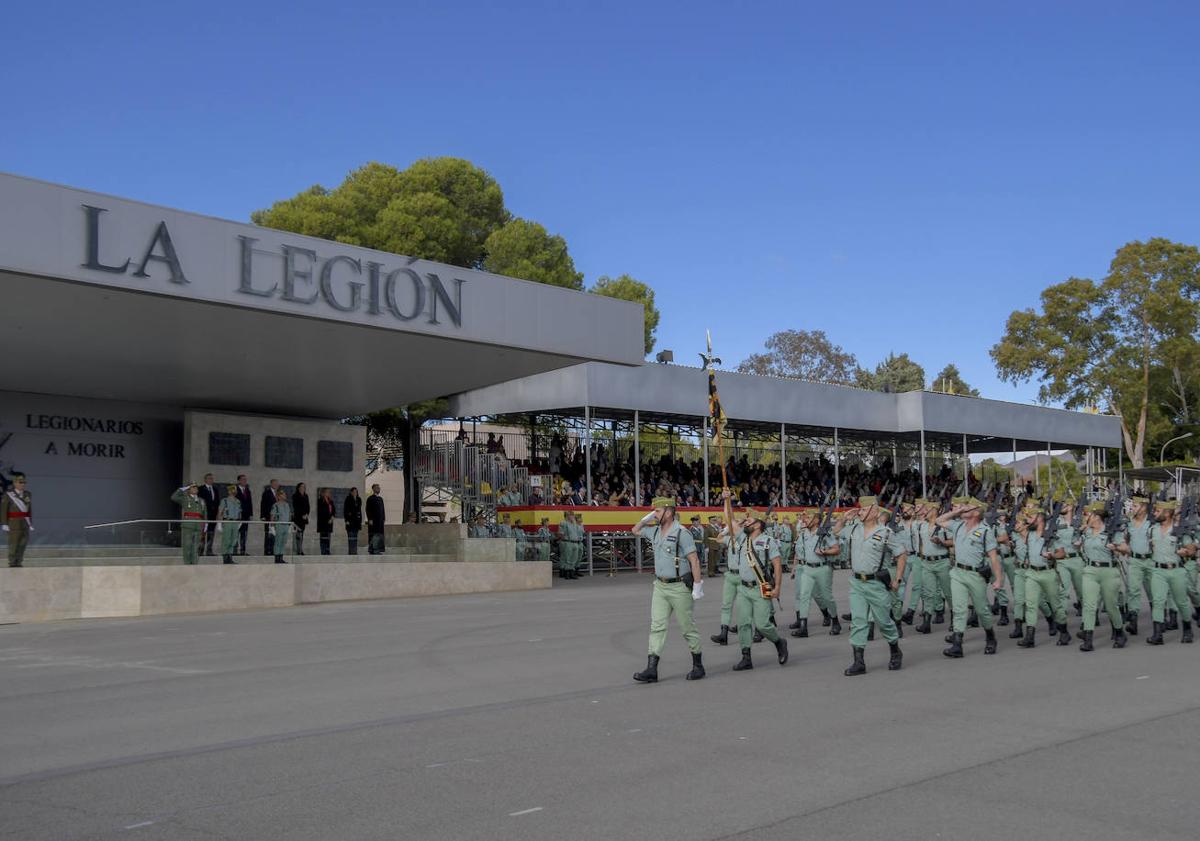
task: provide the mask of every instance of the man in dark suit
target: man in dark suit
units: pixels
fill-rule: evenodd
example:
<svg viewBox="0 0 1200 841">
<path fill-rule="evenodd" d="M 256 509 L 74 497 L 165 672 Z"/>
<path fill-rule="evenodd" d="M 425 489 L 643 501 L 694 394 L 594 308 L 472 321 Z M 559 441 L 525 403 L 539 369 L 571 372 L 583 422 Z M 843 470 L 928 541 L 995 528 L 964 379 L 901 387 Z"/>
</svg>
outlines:
<svg viewBox="0 0 1200 841">
<path fill-rule="evenodd" d="M 264 523 L 264 555 L 270 556 L 274 555 L 274 537 L 270 521 L 272 510 L 276 502 L 276 496 L 279 490 L 279 483 L 277 479 L 271 479 L 268 486 L 264 488 L 260 500 L 260 518 Z"/>
<path fill-rule="evenodd" d="M 380 492 L 380 487 L 377 483 L 371 486 L 372 494 L 367 498 L 365 506 L 368 530 L 368 554 L 383 554 L 385 550 L 385 507 Z"/>
<path fill-rule="evenodd" d="M 206 511 L 205 518 L 208 522 L 203 528 L 200 551 L 201 555 L 213 556 L 213 547 L 215 532 L 215 526 L 213 522 L 217 519 L 221 496 L 218 495 L 218 490 L 215 484 L 213 475 L 209 473 L 204 475 L 204 481 L 199 490 L 199 496 L 204 502 Z"/>
<path fill-rule="evenodd" d="M 237 498 L 241 505 L 242 521 L 239 531 L 239 555 L 246 555 L 246 544 L 248 533 L 248 526 L 253 514 L 253 491 L 249 488 L 245 474 L 240 474 L 237 478 Z"/>
</svg>

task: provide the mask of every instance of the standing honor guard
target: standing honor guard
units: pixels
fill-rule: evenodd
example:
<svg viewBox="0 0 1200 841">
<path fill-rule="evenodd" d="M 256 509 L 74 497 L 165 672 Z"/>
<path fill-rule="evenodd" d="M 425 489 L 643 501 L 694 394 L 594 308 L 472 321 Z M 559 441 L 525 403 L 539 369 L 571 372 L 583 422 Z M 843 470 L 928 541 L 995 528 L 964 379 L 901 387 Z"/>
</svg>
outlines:
<svg viewBox="0 0 1200 841">
<path fill-rule="evenodd" d="M 889 554 L 896 555 L 899 574 L 903 574 L 907 559 L 904 548 L 886 523 L 890 518 L 890 512 L 879 505 L 876 496 L 859 497 L 857 508 L 847 514 L 835 529 L 839 542 L 850 547 L 851 578 L 849 591 L 851 624 L 850 634 L 853 662 L 843 673 L 847 676 L 865 675 L 866 669 L 864 656 L 869 623 L 876 622 L 890 649 L 889 671 L 902 668 L 902 653 L 898 644 L 899 632 L 892 615 L 894 593 L 900 582 L 894 578 L 890 579 L 887 569 Z"/>
<path fill-rule="evenodd" d="M 1188 617 L 1188 575 L 1184 567 L 1185 562 L 1196 555 L 1196 546 L 1192 538 L 1176 526 L 1177 501 L 1156 503 L 1156 517 L 1158 521 L 1153 527 L 1151 536 L 1152 558 L 1154 567 L 1151 590 L 1153 633 L 1146 642 L 1155 646 L 1164 644 L 1165 612 L 1169 597 L 1181 608 L 1184 617 Z M 1185 619 L 1182 624 L 1181 643 L 1193 643 L 1192 624 Z"/>
<path fill-rule="evenodd" d="M 217 518 L 218 522 L 216 527 L 221 537 L 221 551 L 223 563 L 231 565 L 236 563 L 232 558 L 238 548 L 239 543 L 243 509 L 239 496 L 239 488 L 237 484 L 227 485 L 227 496 L 220 501 Z"/>
<path fill-rule="evenodd" d="M 1103 502 L 1095 502 L 1086 507 L 1085 526 L 1076 538 L 1085 565 L 1082 574 L 1083 641 L 1080 646 L 1081 651 L 1089 652 L 1094 650 L 1093 640 L 1101 599 L 1109 615 L 1112 632 L 1113 648 L 1124 648 L 1127 641 L 1120 606 L 1122 583 L 1121 562 L 1117 554 L 1117 548 L 1127 551 L 1129 547 L 1123 531 L 1106 532 L 1105 519 L 1109 514 Z M 1118 512 L 1110 516 L 1119 516 Z"/>
<path fill-rule="evenodd" d="M 206 502 L 199 497 L 199 487 L 196 482 L 179 487 L 171 496 L 171 500 L 181 507 L 182 522 L 180 528 L 182 556 L 185 565 L 196 565 L 200 542 L 207 510 Z"/>
<path fill-rule="evenodd" d="M 830 635 L 840 635 L 841 627 L 832 590 L 832 563 L 841 550 L 836 541 L 831 540 L 828 527 L 821 522 L 821 511 L 817 508 L 805 508 L 801 513 L 795 543 L 796 566 L 793 576 L 796 581 L 795 605 L 796 609 L 796 623 L 790 636 L 801 638 L 808 637 L 808 615 L 811 603 L 815 599 L 823 617 L 822 625 L 831 627 Z"/>
<path fill-rule="evenodd" d="M 1002 587 L 1002 573 L 994 531 L 980 520 L 986 505 L 974 497 L 958 497 L 953 502 L 953 509 L 937 519 L 938 524 L 948 529 L 953 537 L 955 550 L 955 563 L 951 575 L 951 599 L 953 607 L 953 628 L 948 640 L 951 645 L 942 652 L 946 657 L 963 658 L 962 642 L 967 623 L 968 606 L 973 607 L 986 636 L 984 654 L 995 654 L 998 649 L 987 592 L 989 579 L 994 592 Z"/>
<path fill-rule="evenodd" d="M 276 564 L 285 564 L 284 554 L 288 545 L 288 538 L 291 531 L 293 512 L 285 491 L 281 489 L 276 493 L 276 502 L 272 507 L 269 515 L 273 531 L 274 560 Z"/>
<path fill-rule="evenodd" d="M 1060 598 L 1061 584 L 1053 557 L 1046 547 L 1045 533 L 1045 517 L 1040 505 L 1031 500 L 1018 516 L 1018 523 L 1014 540 L 1015 558 L 1024 582 L 1024 613 L 1018 626 L 1023 625 L 1023 636 L 1017 645 L 1027 649 L 1035 647 L 1039 604 L 1047 616 L 1049 633 L 1058 635 L 1056 645 L 1063 646 L 1070 644 L 1070 635 L 1067 629 L 1065 609 Z"/>
<path fill-rule="evenodd" d="M 655 580 L 652 593 L 648 660 L 646 669 L 634 675 L 636 682 L 652 683 L 658 680 L 657 668 L 666 638 L 668 620 L 673 613 L 692 654 L 692 668 L 685 678 L 689 680 L 702 679 L 705 675 L 702 659 L 700 635 L 693 617 L 694 602 L 703 596 L 699 562 L 692 536 L 676 519 L 675 498 L 659 497 L 651 501 L 655 509 L 632 528 L 633 535 L 640 537 L 644 529 L 653 528 L 650 538 L 653 548 Z"/>
<path fill-rule="evenodd" d="M 787 643 L 778 633 L 773 620 L 772 602 L 779 596 L 782 574 L 782 563 L 778 542 L 766 532 L 766 517 L 760 512 L 749 508 L 745 511 L 743 528 L 745 539 L 741 544 L 739 563 L 740 581 L 737 593 L 738 637 L 742 658 L 732 669 L 736 671 L 752 670 L 751 644 L 756 632 L 775 645 L 779 665 L 784 665 L 788 659 Z M 732 523 L 731 499 L 728 491 L 723 491 L 726 521 Z"/>
<path fill-rule="evenodd" d="M 8 553 L 8 565 L 13 568 L 22 567 L 24 556 L 29 540 L 29 536 L 33 529 L 31 517 L 32 513 L 31 495 L 26 486 L 26 475 L 17 473 L 13 479 L 13 487 L 0 497 L 0 521 L 3 531 L 7 533 Z"/>
<path fill-rule="evenodd" d="M 536 560 L 540 562 L 550 562 L 551 538 L 551 532 L 549 528 L 549 518 L 542 518 L 540 526 L 536 534 Z"/>
</svg>

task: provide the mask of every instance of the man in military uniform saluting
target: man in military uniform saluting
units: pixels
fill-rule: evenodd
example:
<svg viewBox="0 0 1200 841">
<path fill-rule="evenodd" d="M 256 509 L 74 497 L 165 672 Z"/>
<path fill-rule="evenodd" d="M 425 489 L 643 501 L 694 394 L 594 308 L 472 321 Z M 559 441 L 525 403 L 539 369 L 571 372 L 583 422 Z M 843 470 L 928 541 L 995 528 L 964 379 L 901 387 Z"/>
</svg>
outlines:
<svg viewBox="0 0 1200 841">
<path fill-rule="evenodd" d="M 864 656 L 870 622 L 875 620 L 890 649 L 888 670 L 899 670 L 902 665 L 902 653 L 898 644 L 899 632 L 892 615 L 894 593 L 899 585 L 898 576 L 903 575 L 907 559 L 905 548 L 886 524 L 891 513 L 879 505 L 876 496 L 859 497 L 857 509 L 847 513 L 835 528 L 839 542 L 850 547 L 851 576 L 849 593 L 851 620 L 850 641 L 852 646 L 853 662 L 844 672 L 847 677 L 866 673 Z M 897 575 L 887 582 L 885 575 L 890 553 L 896 557 Z"/>
<path fill-rule="evenodd" d="M 699 561 L 692 535 L 677 521 L 674 497 L 657 497 L 652 502 L 655 509 L 632 528 L 633 534 L 640 537 L 644 529 L 653 528 L 650 537 L 653 548 L 655 580 L 652 593 L 648 662 L 645 670 L 634 675 L 636 682 L 652 683 L 658 680 L 657 667 L 665 644 L 668 619 L 673 613 L 692 654 L 692 670 L 685 676 L 689 680 L 702 679 L 705 675 L 702 659 L 700 635 L 693 617 L 693 602 L 703 596 Z"/>
<path fill-rule="evenodd" d="M 832 564 L 840 551 L 840 546 L 835 542 L 830 545 L 830 536 L 821 534 L 821 513 L 819 508 L 806 508 L 801 512 L 795 542 L 796 567 L 793 576 L 796 581 L 795 603 L 796 611 L 796 622 L 791 636 L 801 638 L 808 637 L 808 615 L 811 603 L 815 599 L 823 617 L 823 625 L 831 626 L 830 635 L 839 635 L 842 631 L 832 590 Z"/>
<path fill-rule="evenodd" d="M 207 510 L 206 502 L 199 497 L 199 487 L 196 482 L 179 487 L 172 495 L 170 499 L 181 507 L 181 516 L 183 521 L 180 528 L 183 562 L 187 565 L 196 565 L 201 537 Z"/>
<path fill-rule="evenodd" d="M 953 630 L 947 640 L 952 644 L 942 652 L 946 657 L 963 658 L 962 642 L 967 623 L 968 607 L 973 607 L 986 636 L 984 654 L 995 654 L 997 649 L 994 621 L 987 596 L 987 566 L 990 562 L 991 588 L 994 592 L 1002 588 L 1002 572 L 994 531 L 980 520 L 986 505 L 974 497 L 959 497 L 954 500 L 954 508 L 937 519 L 937 523 L 949 530 L 954 540 L 955 554 L 954 568 L 951 572 L 951 599 L 953 607 Z"/>
<path fill-rule="evenodd" d="M 26 486 L 26 478 L 24 474 L 16 474 L 13 479 L 13 487 L 0 497 L 0 523 L 7 534 L 9 568 L 23 567 L 23 560 L 30 534 L 33 530 L 31 495 Z"/>
</svg>

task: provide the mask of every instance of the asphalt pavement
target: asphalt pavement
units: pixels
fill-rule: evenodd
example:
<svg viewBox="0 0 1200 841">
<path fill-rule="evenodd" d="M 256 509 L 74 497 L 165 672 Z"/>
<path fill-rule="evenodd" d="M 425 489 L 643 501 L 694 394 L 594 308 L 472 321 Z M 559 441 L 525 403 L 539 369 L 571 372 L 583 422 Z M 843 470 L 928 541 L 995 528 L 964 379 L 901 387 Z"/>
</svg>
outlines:
<svg viewBox="0 0 1200 841">
<path fill-rule="evenodd" d="M 739 650 L 707 641 L 718 625 L 720 581 L 712 581 L 697 608 L 709 677 L 688 683 L 689 651 L 672 624 L 657 686 L 636 685 L 630 675 L 645 665 L 650 586 L 647 576 L 557 582 L 550 591 L 333 604 L 237 613 L 0 626 L 0 837 L 16 839 L 423 839 L 817 839 L 828 840 L 972 838 L 1195 839 L 1200 823 L 1196 786 L 1200 763 L 1200 645 L 1144 645 L 1144 633 L 1122 651 L 1100 644 L 1092 654 L 1054 646 L 1041 627 L 1037 649 L 1022 651 L 1002 632 L 997 656 L 983 656 L 983 632 L 970 630 L 963 661 L 942 657 L 944 625 L 932 636 L 906 635 L 904 670 L 888 673 L 883 640 L 868 645 L 868 675 L 848 679 L 849 636 L 829 637 L 814 611 L 810 639 L 790 639 L 791 661 L 779 668 L 769 642 L 755 645 L 755 670 L 733 674 Z M 845 573 L 837 574 L 839 606 L 844 611 Z"/>
</svg>

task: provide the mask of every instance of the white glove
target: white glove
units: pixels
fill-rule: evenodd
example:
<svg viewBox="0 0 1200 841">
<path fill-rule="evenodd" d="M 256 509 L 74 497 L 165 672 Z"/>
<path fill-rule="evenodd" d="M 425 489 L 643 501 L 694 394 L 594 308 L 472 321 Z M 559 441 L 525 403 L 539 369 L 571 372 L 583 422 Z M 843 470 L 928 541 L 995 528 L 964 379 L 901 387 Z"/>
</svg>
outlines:
<svg viewBox="0 0 1200 841">
<path fill-rule="evenodd" d="M 6 524 L 2 526 L 2 531 L 4 532 L 8 532 L 10 531 L 10 527 Z"/>
<path fill-rule="evenodd" d="M 655 513 L 652 511 L 643 517 L 638 523 L 639 527 L 641 527 L 649 525 L 655 521 Z"/>
<path fill-rule="evenodd" d="M 219 521 L 215 527 L 215 532 L 217 533 L 221 533 L 222 531 L 222 525 Z"/>
<path fill-rule="evenodd" d="M 703 589 L 703 581 L 697 581 L 693 584 L 692 591 L 692 597 L 695 602 L 704 597 Z"/>
</svg>

